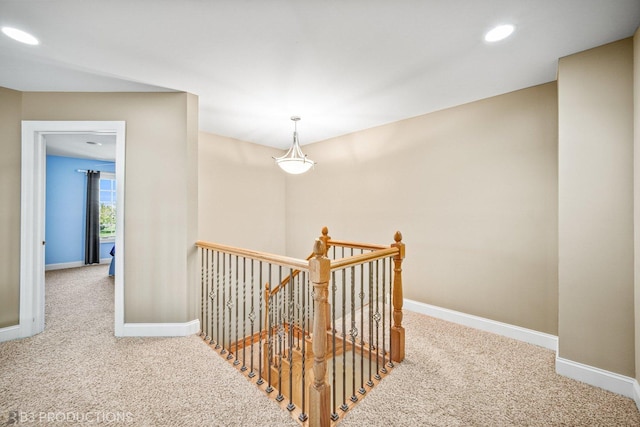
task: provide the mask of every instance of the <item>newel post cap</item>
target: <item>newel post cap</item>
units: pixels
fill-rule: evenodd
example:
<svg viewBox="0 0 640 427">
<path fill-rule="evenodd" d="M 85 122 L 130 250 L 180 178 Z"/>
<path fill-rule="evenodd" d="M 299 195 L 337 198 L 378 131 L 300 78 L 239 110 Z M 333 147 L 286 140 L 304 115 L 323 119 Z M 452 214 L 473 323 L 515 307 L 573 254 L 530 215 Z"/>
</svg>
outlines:
<svg viewBox="0 0 640 427">
<path fill-rule="evenodd" d="M 313 252 L 316 258 L 319 258 L 324 256 L 325 252 L 325 245 L 323 241 L 321 239 L 317 238 L 314 243 Z"/>
</svg>

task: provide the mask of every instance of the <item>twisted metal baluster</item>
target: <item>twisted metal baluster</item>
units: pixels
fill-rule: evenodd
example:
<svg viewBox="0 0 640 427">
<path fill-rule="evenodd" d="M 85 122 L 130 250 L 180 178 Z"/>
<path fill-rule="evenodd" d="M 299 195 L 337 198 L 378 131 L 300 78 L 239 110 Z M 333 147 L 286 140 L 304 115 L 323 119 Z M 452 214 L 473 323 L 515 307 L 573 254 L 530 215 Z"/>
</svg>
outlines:
<svg viewBox="0 0 640 427">
<path fill-rule="evenodd" d="M 372 356 L 373 346 L 373 314 L 372 310 L 373 302 L 373 263 L 369 261 L 369 320 L 369 354 L 368 361 L 369 379 L 367 383 L 368 387 L 373 387 L 372 374 Z"/>
<path fill-rule="evenodd" d="M 356 323 L 355 304 L 355 266 L 351 266 L 350 294 L 351 322 L 351 327 L 350 331 L 352 347 L 352 390 L 351 401 L 355 403 L 358 399 L 356 392 L 356 339 L 358 332 Z M 353 256 L 353 248 L 351 248 L 351 256 Z"/>
<path fill-rule="evenodd" d="M 246 361 L 246 345 L 247 341 L 246 328 L 246 320 L 247 316 L 246 311 L 246 259 L 247 258 L 243 257 L 242 282 L 243 280 L 242 308 L 243 306 L 242 317 L 242 329 L 243 335 L 242 342 L 243 340 L 242 355 L 242 364 L 241 371 L 243 372 L 247 370 Z"/>
<path fill-rule="evenodd" d="M 210 278 L 208 281 L 208 288 L 209 290 L 208 297 L 209 295 L 208 302 L 210 306 L 209 317 L 208 321 L 210 325 L 209 329 L 210 333 L 210 339 L 209 344 L 213 345 L 215 341 L 215 325 L 214 320 L 215 288 L 214 290 L 215 282 L 215 255 L 216 251 L 211 251 L 211 257 L 209 266 L 210 274 Z"/>
<path fill-rule="evenodd" d="M 310 302 L 311 306 L 309 311 L 308 309 L 308 319 L 309 329 L 308 333 L 307 338 L 311 339 L 311 333 L 313 322 L 313 317 L 312 317 L 315 312 L 315 293 L 313 289 L 311 288 L 314 286 L 309 285 L 307 289 L 307 300 Z M 310 276 L 309 279 L 310 281 Z"/>
<path fill-rule="evenodd" d="M 229 300 L 227 301 L 228 315 L 228 333 L 229 345 L 228 349 L 227 360 L 234 358 L 234 353 L 237 353 L 237 349 L 232 354 L 232 333 L 233 327 L 232 322 L 233 306 L 234 306 L 232 286 L 237 290 L 237 283 L 233 286 L 233 265 L 232 256 L 233 255 L 229 254 L 229 290 Z M 237 267 L 235 270 L 236 274 L 237 274 Z M 237 276 L 236 277 L 236 283 L 237 281 Z"/>
<path fill-rule="evenodd" d="M 227 304 L 226 293 L 227 285 L 226 280 L 227 282 L 226 267 L 227 264 L 226 259 L 226 254 L 223 253 L 222 258 L 222 266 L 223 270 L 222 281 L 223 297 L 221 310 L 222 312 L 222 348 L 219 354 L 223 355 L 227 353 L 226 346 L 226 335 L 225 337 L 226 329 L 226 310 L 225 308 Z"/>
<path fill-rule="evenodd" d="M 221 275 L 220 266 L 220 253 L 218 250 L 216 253 L 216 273 L 217 271 L 216 280 L 216 291 L 215 295 L 216 299 L 215 305 L 216 317 L 216 344 L 215 349 L 220 349 L 221 345 L 220 344 L 220 338 L 221 334 L 220 331 L 220 327 L 221 327 L 219 318 L 220 314 L 220 279 Z"/>
<path fill-rule="evenodd" d="M 389 329 L 390 327 L 389 334 L 389 339 L 390 343 L 389 348 L 390 349 L 389 354 L 389 359 L 388 366 L 392 368 L 394 367 L 393 360 L 393 347 L 391 344 L 391 334 L 393 310 L 392 295 L 393 297 L 393 257 L 389 257 L 389 301 L 390 299 L 389 308 Z"/>
<path fill-rule="evenodd" d="M 262 338 L 263 331 L 262 327 L 263 311 L 262 309 L 263 305 L 263 268 L 262 261 L 259 261 L 259 297 L 258 308 L 259 312 L 258 316 L 259 324 L 258 328 L 259 332 L 260 339 L 257 341 L 259 342 L 258 349 L 258 379 L 257 384 L 261 386 L 264 382 L 262 370 L 263 349 Z M 268 339 L 268 332 L 267 334 L 264 339 Z"/>
<path fill-rule="evenodd" d="M 386 331 L 386 317 L 385 313 L 386 301 L 386 266 L 384 258 L 381 263 L 382 265 L 382 353 L 383 357 L 382 362 L 381 372 L 385 374 L 387 373 L 386 364 L 386 337 L 385 339 Z"/>
<path fill-rule="evenodd" d="M 364 387 L 364 344 L 365 346 L 364 337 L 364 300 L 365 296 L 364 291 L 364 264 L 360 264 L 360 291 L 359 295 L 360 301 L 360 311 L 361 319 L 360 328 L 362 332 L 360 342 L 361 348 L 360 355 L 361 353 L 360 374 L 360 389 L 358 390 L 361 395 L 363 395 L 366 393 L 366 389 Z M 365 252 L 362 249 L 361 254 Z"/>
<path fill-rule="evenodd" d="M 380 320 L 379 303 L 379 260 L 376 260 L 376 274 L 375 272 L 376 280 L 375 291 L 376 295 L 375 299 L 376 311 L 374 315 L 374 318 L 376 326 L 376 346 L 375 344 L 376 352 L 376 373 L 374 377 L 375 379 L 380 380 L 381 378 L 379 374 L 379 324 Z"/>
<path fill-rule="evenodd" d="M 235 304 L 234 303 L 235 309 L 235 350 L 234 354 L 235 358 L 233 365 L 236 366 L 240 363 L 238 359 L 238 355 L 239 353 L 238 349 L 239 343 L 239 337 L 238 328 L 239 314 L 238 312 L 239 306 L 239 257 L 237 254 L 235 257 Z"/>
<path fill-rule="evenodd" d="M 220 341 L 219 328 L 220 328 L 218 316 L 219 310 L 218 303 L 219 305 L 220 293 L 219 288 L 221 272 L 219 262 L 220 251 L 214 251 L 212 258 L 212 280 L 211 287 L 212 285 L 211 296 L 212 310 L 211 314 L 212 336 L 211 345 L 216 349 L 220 347 Z"/>
<path fill-rule="evenodd" d="M 203 322 L 204 318 L 204 304 L 205 294 L 204 285 L 205 287 L 204 281 L 205 259 L 205 253 L 206 249 L 200 249 L 201 267 L 201 309 L 200 318 L 201 322 L 200 325 L 201 329 L 200 332 L 200 336 L 205 337 Z"/>
<path fill-rule="evenodd" d="M 337 286 L 336 288 L 335 270 L 332 274 L 332 319 L 331 323 L 332 335 L 332 386 L 331 390 L 332 396 L 332 408 L 331 419 L 335 421 L 338 420 L 339 417 L 337 413 L 336 398 L 337 391 L 336 388 L 336 327 L 335 329 L 336 321 L 336 311 L 335 313 L 336 298 Z M 334 257 L 335 255 L 335 246 L 334 248 Z"/>
<path fill-rule="evenodd" d="M 296 301 L 295 306 L 296 311 L 295 322 L 295 327 L 299 330 L 301 322 L 301 291 L 299 285 L 296 285 L 294 292 L 295 295 L 294 300 Z M 299 333 L 294 335 L 294 338 L 297 342 L 296 349 L 300 352 L 301 338 L 300 340 L 301 335 Z M 299 284 L 300 282 L 300 271 L 296 277 L 296 283 Z"/>
<path fill-rule="evenodd" d="M 300 421 L 305 422 L 308 417 L 305 411 L 305 400 L 306 382 L 305 377 L 306 363 L 306 325 L 305 321 L 307 313 L 304 312 L 308 309 L 305 302 L 305 286 L 309 287 L 306 282 L 305 272 L 303 270 L 302 275 L 302 283 L 301 298 L 302 310 L 303 310 L 301 319 L 302 323 L 302 338 L 301 371 L 302 381 L 301 400 L 301 413 L 298 418 Z"/>
<path fill-rule="evenodd" d="M 254 289 L 255 285 L 254 274 L 254 261 L 252 258 L 251 263 L 251 310 L 249 315 L 250 323 L 250 347 L 251 345 L 250 354 L 250 372 L 247 376 L 252 379 L 255 375 L 254 366 L 254 322 L 255 318 L 254 297 Z M 257 341 L 260 342 L 260 340 Z"/>
<path fill-rule="evenodd" d="M 268 307 L 268 311 L 267 316 L 268 320 L 267 331 L 268 341 L 267 339 L 268 347 L 268 352 L 267 359 L 268 357 L 267 370 L 267 383 L 268 385 L 265 391 L 270 394 L 273 390 L 271 383 L 271 375 L 273 360 L 273 306 L 273 302 L 274 301 L 269 301 Z M 268 267 L 268 275 L 269 283 L 273 283 L 272 278 L 272 266 L 269 262 Z M 271 300 L 271 296 L 268 298 Z"/>
<path fill-rule="evenodd" d="M 278 338 L 278 394 L 275 399 L 279 402 L 285 399 L 282 393 L 282 370 L 283 348 L 283 339 L 285 331 L 284 324 L 283 306 L 284 292 L 277 292 L 281 296 L 278 298 L 278 334 L 277 332 Z M 279 266 L 279 281 L 278 279 L 279 287 L 282 283 L 282 266 Z"/>
<path fill-rule="evenodd" d="M 343 358 L 342 373 L 342 403 L 341 407 L 340 407 L 342 411 L 347 411 L 348 407 L 346 400 L 346 355 L 347 351 L 346 334 L 346 315 L 345 310 L 346 302 L 346 268 L 342 268 L 342 300 L 341 304 L 342 310 L 341 309 L 342 319 L 342 344 L 343 348 L 342 353 Z M 344 259 L 344 246 L 342 249 L 342 256 Z"/>
<path fill-rule="evenodd" d="M 293 319 L 295 307 L 294 293 L 293 270 L 290 268 L 289 279 L 290 277 L 289 286 L 289 300 L 287 305 L 289 325 L 289 347 L 288 351 L 289 371 L 289 403 L 286 408 L 290 411 L 296 408 L 293 402 L 293 357 L 294 335 L 293 336 L 294 328 Z"/>
</svg>

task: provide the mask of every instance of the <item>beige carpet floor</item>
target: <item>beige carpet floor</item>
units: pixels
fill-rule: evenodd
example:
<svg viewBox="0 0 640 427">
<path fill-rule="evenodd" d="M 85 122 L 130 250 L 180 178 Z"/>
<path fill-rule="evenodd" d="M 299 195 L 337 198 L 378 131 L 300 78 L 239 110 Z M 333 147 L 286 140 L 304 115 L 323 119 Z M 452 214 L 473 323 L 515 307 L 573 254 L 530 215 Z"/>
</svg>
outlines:
<svg viewBox="0 0 640 427">
<path fill-rule="evenodd" d="M 46 330 L 31 338 L 0 343 L 0 425 L 56 425 L 211 426 L 296 426 L 296 422 L 196 336 L 177 338 L 114 338 L 113 333 L 113 279 L 107 277 L 107 267 L 98 266 L 48 272 L 46 278 Z M 632 400 L 554 374 L 554 353 L 538 347 L 406 311 L 404 321 L 407 331 L 406 359 L 339 422 L 343 426 L 640 426 L 640 414 Z"/>
</svg>

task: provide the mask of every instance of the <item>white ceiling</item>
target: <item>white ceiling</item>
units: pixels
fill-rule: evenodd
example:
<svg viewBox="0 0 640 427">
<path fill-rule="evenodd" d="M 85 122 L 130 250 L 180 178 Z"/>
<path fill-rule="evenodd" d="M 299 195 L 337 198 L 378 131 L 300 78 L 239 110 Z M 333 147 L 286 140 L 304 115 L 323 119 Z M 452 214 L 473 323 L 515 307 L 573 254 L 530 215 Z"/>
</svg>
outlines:
<svg viewBox="0 0 640 427">
<path fill-rule="evenodd" d="M 39 46 L 21 45 L 0 34 L 0 86 L 23 91 L 185 91 L 199 95 L 201 130 L 279 148 L 290 146 L 293 127 L 289 116 L 302 115 L 298 128 L 301 145 L 555 80 L 558 58 L 632 35 L 640 23 L 640 0 L 354 0 L 350 1 L 308 0 L 181 0 L 64 0 L 48 1 L 0 0 L 0 26 L 11 26 L 30 32 L 42 42 Z M 513 37 L 493 45 L 483 41 L 483 33 L 499 23 L 512 23 L 517 27 Z"/>
<path fill-rule="evenodd" d="M 49 133 L 44 136 L 47 155 L 92 159 L 104 161 L 115 161 L 116 153 L 116 136 L 97 133 L 71 133 L 63 132 L 61 133 Z"/>
</svg>

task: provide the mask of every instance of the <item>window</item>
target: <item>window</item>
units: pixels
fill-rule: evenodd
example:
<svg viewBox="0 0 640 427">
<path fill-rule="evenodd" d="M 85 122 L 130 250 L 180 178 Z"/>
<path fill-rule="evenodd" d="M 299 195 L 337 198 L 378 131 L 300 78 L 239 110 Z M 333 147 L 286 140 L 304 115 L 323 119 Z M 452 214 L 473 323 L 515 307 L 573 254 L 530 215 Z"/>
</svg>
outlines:
<svg viewBox="0 0 640 427">
<path fill-rule="evenodd" d="M 112 241 L 115 239 L 116 227 L 116 182 L 114 174 L 102 172 L 100 179 L 100 237 L 101 241 Z"/>
</svg>

